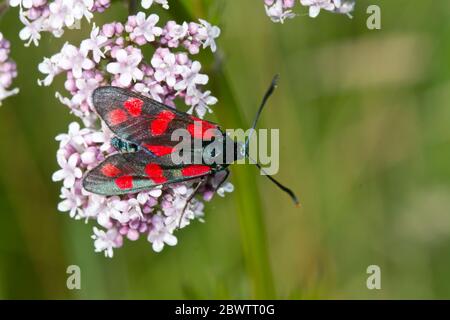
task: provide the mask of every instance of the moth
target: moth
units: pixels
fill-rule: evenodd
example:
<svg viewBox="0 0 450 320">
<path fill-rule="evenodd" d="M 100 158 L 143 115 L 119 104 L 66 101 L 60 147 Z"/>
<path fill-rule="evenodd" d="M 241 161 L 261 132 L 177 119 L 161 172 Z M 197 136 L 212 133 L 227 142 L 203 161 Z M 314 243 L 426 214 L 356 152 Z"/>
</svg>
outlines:
<svg viewBox="0 0 450 320">
<path fill-rule="evenodd" d="M 83 186 L 85 190 L 97 194 L 110 196 L 134 193 L 151 189 L 157 186 L 196 180 L 198 182 L 186 203 L 186 207 L 209 176 L 221 171 L 225 171 L 224 179 L 217 185 L 217 189 L 225 182 L 229 175 L 228 167 L 232 162 L 249 156 L 248 149 L 250 138 L 255 128 L 264 105 L 276 86 L 277 77 L 275 77 L 266 93 L 255 118 L 251 131 L 244 143 L 234 141 L 215 123 L 200 119 L 127 89 L 110 86 L 105 86 L 95 89 L 92 95 L 92 99 L 94 107 L 99 116 L 114 134 L 111 144 L 118 152 L 108 157 L 97 166 L 88 172 L 83 179 Z M 176 147 L 180 141 L 172 138 L 174 131 L 181 128 L 186 130 L 191 136 L 192 142 L 191 154 L 201 154 L 201 163 L 178 163 L 173 160 L 173 153 L 178 151 Z M 292 191 L 281 184 L 271 176 L 267 175 L 275 184 L 290 195 L 294 202 L 298 205 L 298 200 Z M 215 148 L 208 148 L 213 141 L 220 141 L 224 147 L 219 151 Z M 219 162 L 213 161 L 220 153 L 225 162 Z M 209 136 L 210 131 L 219 132 L 213 136 Z M 263 170 L 259 164 L 255 162 L 258 167 Z M 229 145 L 233 146 L 230 151 Z"/>
</svg>

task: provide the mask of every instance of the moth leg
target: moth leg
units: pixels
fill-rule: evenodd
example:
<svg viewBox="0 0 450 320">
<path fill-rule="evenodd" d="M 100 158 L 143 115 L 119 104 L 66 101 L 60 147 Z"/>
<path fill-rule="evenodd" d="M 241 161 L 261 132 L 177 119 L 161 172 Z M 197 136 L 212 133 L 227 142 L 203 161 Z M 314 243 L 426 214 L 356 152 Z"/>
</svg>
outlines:
<svg viewBox="0 0 450 320">
<path fill-rule="evenodd" d="M 190 201 L 194 198 L 200 187 L 207 179 L 207 176 L 201 178 L 201 182 L 200 180 L 194 189 L 193 193 L 191 194 L 187 200 L 185 205 L 183 208 L 182 214 L 179 221 L 178 228 L 178 230 L 181 226 L 181 223 L 188 205 L 189 205 Z M 228 178 L 230 174 L 229 168 L 225 170 L 226 173 L 224 177 L 217 186 L 214 190 L 215 193 L 223 184 Z"/>
<path fill-rule="evenodd" d="M 179 221 L 178 225 L 178 229 L 180 229 L 182 220 L 183 218 L 188 205 L 189 205 L 190 201 L 194 198 L 200 187 L 207 179 L 207 177 L 202 177 L 200 181 L 199 181 L 191 195 L 187 199 L 182 211 L 182 214 Z"/>
<path fill-rule="evenodd" d="M 225 169 L 226 175 L 224 177 L 217 186 L 214 191 L 214 192 L 218 192 L 217 191 L 225 182 L 228 178 L 230 174 L 230 170 L 229 169 Z"/>
</svg>

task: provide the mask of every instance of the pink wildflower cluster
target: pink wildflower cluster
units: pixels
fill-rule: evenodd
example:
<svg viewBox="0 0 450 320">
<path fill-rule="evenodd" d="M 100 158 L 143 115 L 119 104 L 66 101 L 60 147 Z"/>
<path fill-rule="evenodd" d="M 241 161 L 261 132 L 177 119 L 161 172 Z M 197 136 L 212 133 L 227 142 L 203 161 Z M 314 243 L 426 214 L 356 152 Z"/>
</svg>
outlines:
<svg viewBox="0 0 450 320">
<path fill-rule="evenodd" d="M 62 37 L 65 28 L 73 29 L 80 28 L 80 23 L 84 17 L 89 23 L 95 12 L 102 12 L 110 6 L 112 0 L 55 0 L 51 1 L 47 0 L 9 0 L 10 7 L 20 7 L 19 18 L 25 27 L 20 31 L 19 36 L 23 41 L 27 41 L 25 46 L 29 46 L 32 43 L 37 46 L 41 37 L 41 32 L 50 32 L 54 37 Z M 163 8 L 168 9 L 168 0 L 142 0 L 141 4 L 143 8 L 148 9 L 154 3 L 160 4 Z"/>
<path fill-rule="evenodd" d="M 2 33 L 0 33 L 0 102 L 10 96 L 18 93 L 19 89 L 15 88 L 11 90 L 8 90 L 11 85 L 14 78 L 17 77 L 16 63 L 9 58 L 10 50 L 10 42 L 4 38 Z"/>
<path fill-rule="evenodd" d="M 299 3 L 303 6 L 309 7 L 309 16 L 313 18 L 317 17 L 322 9 L 328 11 L 340 14 L 345 14 L 351 17 L 350 13 L 354 10 L 355 0 L 299 0 Z M 284 20 L 293 18 L 297 15 L 292 10 L 296 4 L 296 0 L 264 0 L 266 12 L 273 22 L 279 22 L 283 24 Z"/>
<path fill-rule="evenodd" d="M 149 191 L 123 196 L 98 196 L 82 189 L 82 178 L 85 172 L 94 167 L 115 151 L 110 145 L 111 133 L 103 124 L 100 128 L 98 118 L 92 106 L 91 95 L 95 88 L 105 85 L 112 85 L 132 89 L 175 108 L 175 99 L 180 98 L 189 108 L 188 112 L 195 112 L 201 119 L 217 100 L 210 92 L 200 88 L 208 83 L 208 76 L 201 73 L 201 64 L 190 57 L 208 46 L 213 52 L 216 48 L 215 41 L 221 31 L 205 21 L 178 24 L 171 20 L 163 27 L 158 26 L 159 16 L 152 14 L 146 16 L 143 12 L 130 16 L 125 24 L 114 22 L 98 27 L 94 25 L 89 38 L 82 41 L 78 47 L 66 42 L 60 52 L 42 62 L 38 68 L 46 77 L 38 82 L 46 86 L 51 84 L 55 76 L 62 74 L 66 76 L 65 87 L 69 94 L 68 98 L 59 93 L 55 94 L 72 112 L 82 120 L 84 127 L 76 122 L 70 123 L 68 133 L 57 135 L 56 140 L 60 142 L 57 158 L 60 169 L 53 176 L 53 181 L 62 181 L 61 198 L 58 209 L 76 219 L 95 219 L 99 226 L 94 228 L 93 238 L 96 251 L 112 258 L 114 249 L 122 246 L 125 237 L 133 241 L 144 235 L 151 244 L 154 251 L 160 252 L 165 245 L 176 245 L 177 239 L 173 234 L 177 227 L 184 228 L 192 220 L 203 216 L 203 202 L 193 199 L 182 216 L 187 199 L 193 192 L 192 182 L 157 187 Z M 218 174 L 210 179 L 200 191 L 204 200 L 211 200 L 222 176 Z M 149 43 L 156 49 L 147 61 L 140 48 Z M 232 192 L 233 186 L 226 182 L 216 193 L 223 196 L 224 192 Z"/>
</svg>

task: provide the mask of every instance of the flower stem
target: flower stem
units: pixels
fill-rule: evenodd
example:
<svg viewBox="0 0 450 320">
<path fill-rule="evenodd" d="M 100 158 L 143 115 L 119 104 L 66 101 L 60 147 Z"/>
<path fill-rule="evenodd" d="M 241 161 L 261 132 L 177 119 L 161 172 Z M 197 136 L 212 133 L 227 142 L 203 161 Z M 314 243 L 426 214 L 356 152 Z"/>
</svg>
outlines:
<svg viewBox="0 0 450 320">
<path fill-rule="evenodd" d="M 7 0 L 6 0 L 1 3 L 0 4 L 0 18 L 4 15 L 9 8 L 9 5 Z"/>
<path fill-rule="evenodd" d="M 137 9 L 138 5 L 137 0 L 128 0 L 128 7 L 129 15 L 135 15 L 137 13 Z"/>
</svg>

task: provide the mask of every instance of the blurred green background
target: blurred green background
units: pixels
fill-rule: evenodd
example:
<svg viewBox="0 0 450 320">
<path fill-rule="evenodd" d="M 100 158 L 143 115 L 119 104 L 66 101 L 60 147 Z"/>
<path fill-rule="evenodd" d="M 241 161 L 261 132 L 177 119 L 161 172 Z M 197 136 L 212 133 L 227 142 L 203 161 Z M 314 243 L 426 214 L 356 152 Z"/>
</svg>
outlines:
<svg viewBox="0 0 450 320">
<path fill-rule="evenodd" d="M 51 175 L 57 168 L 55 135 L 67 130 L 68 123 L 76 119 L 54 97 L 55 90 L 63 90 L 61 77 L 50 87 L 37 87 L 37 63 L 59 50 L 66 40 L 78 44 L 90 31 L 86 21 L 82 25 L 83 29 L 68 31 L 61 40 L 44 35 L 39 47 L 25 48 L 17 36 L 21 26 L 17 8 L 9 10 L 0 20 L 0 30 L 12 43 L 12 56 L 18 64 L 19 75 L 14 84 L 21 89 L 20 94 L 6 100 L 0 110 L 0 298 L 155 299 L 180 298 L 292 298 L 296 299 L 337 298 L 450 298 L 450 40 L 450 2 L 446 0 L 422 1 L 397 0 L 373 1 L 358 0 L 353 19 L 324 12 L 316 19 L 300 16 L 281 25 L 272 23 L 265 14 L 262 1 L 213 0 L 173 1 L 171 13 L 178 21 L 204 17 L 221 26 L 222 34 L 218 42 L 220 54 L 214 65 L 210 53 L 200 57 L 212 80 L 209 87 L 220 100 L 211 119 L 231 128 L 249 126 L 264 91 L 274 73 L 281 73 L 280 84 L 262 118 L 260 128 L 280 128 L 280 172 L 276 177 L 294 189 L 300 195 L 302 207 L 298 209 L 252 166 L 233 166 L 231 180 L 236 186 L 235 192 L 224 199 L 216 198 L 206 206 L 206 223 L 197 223 L 177 233 L 179 244 L 156 255 L 144 238 L 132 244 L 129 240 L 110 260 L 95 252 L 90 237 L 93 225 L 74 220 L 56 210 L 60 184 L 51 182 Z M 114 3 L 111 9 L 94 17 L 97 24 L 118 20 L 125 21 L 127 14 L 123 3 Z M 72 264 L 81 266 L 82 289 L 70 291 L 66 288 L 66 267 Z M 382 29 L 371 31 L 366 26 L 368 4 L 378 4 L 382 11 Z M 380 265 L 382 276 L 382 290 L 368 290 L 366 268 L 371 264 Z M 170 17 L 158 9 L 165 19 Z"/>
</svg>

